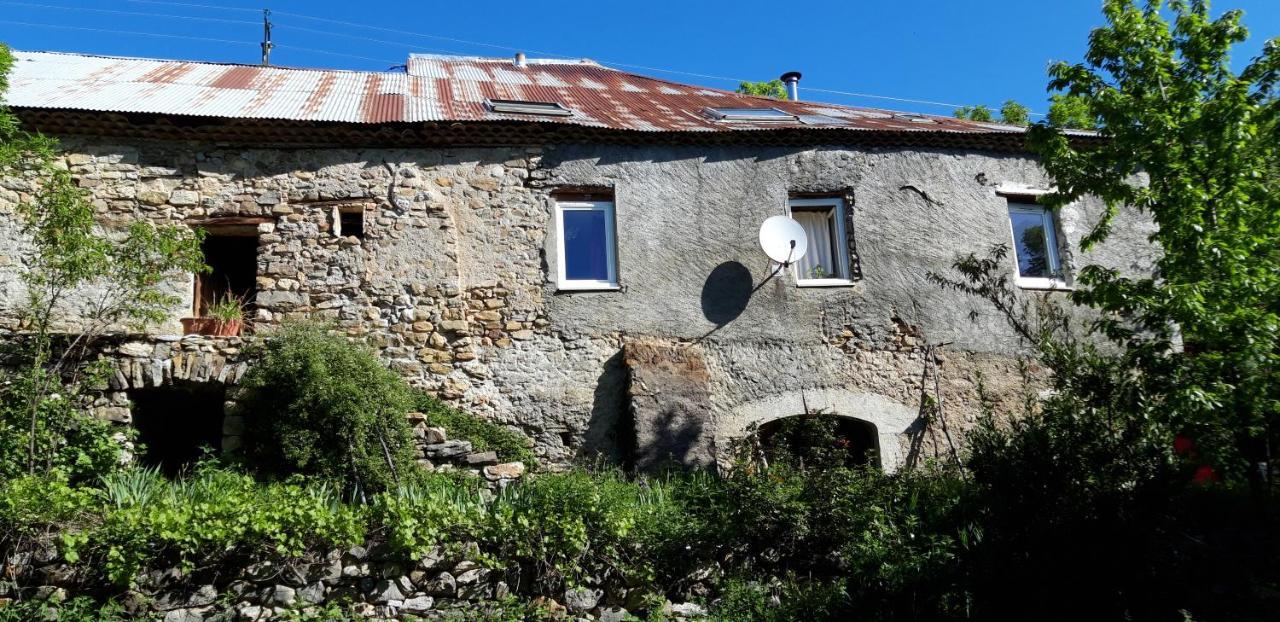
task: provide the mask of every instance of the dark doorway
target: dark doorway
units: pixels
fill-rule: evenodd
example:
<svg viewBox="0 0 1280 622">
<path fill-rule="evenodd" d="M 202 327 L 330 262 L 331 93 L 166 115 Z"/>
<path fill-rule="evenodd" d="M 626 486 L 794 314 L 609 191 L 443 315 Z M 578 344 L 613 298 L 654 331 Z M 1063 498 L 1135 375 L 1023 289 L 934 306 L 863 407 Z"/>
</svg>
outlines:
<svg viewBox="0 0 1280 622">
<path fill-rule="evenodd" d="M 213 383 L 183 383 L 179 385 L 129 391 L 134 425 L 139 433 L 139 441 L 146 447 L 140 461 L 147 466 L 157 466 L 167 475 L 174 475 L 197 460 L 209 449 L 216 454 L 221 447 L 224 412 L 225 390 L 224 385 Z"/>
<path fill-rule="evenodd" d="M 879 466 L 877 434 L 874 425 L 860 420 L 826 414 L 812 414 L 782 418 L 761 425 L 758 430 L 760 445 L 771 462 L 791 462 L 803 467 L 836 467 Z"/>
<path fill-rule="evenodd" d="M 210 308 L 219 301 L 230 299 L 239 301 L 246 311 L 246 318 L 256 290 L 258 239 L 256 235 L 223 235 L 208 233 L 202 243 L 205 263 L 212 269 L 208 272 L 197 275 L 195 297 L 195 317 L 207 317 Z"/>
</svg>

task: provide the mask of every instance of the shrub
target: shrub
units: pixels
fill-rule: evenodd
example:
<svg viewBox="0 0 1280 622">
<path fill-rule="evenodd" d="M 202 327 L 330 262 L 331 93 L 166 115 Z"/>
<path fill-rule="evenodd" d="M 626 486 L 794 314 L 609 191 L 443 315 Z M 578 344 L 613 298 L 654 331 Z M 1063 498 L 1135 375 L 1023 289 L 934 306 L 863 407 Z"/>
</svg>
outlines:
<svg viewBox="0 0 1280 622">
<path fill-rule="evenodd" d="M 126 615 L 123 607 L 114 602 L 98 603 L 86 596 L 77 596 L 62 603 L 33 600 L 16 602 L 0 607 L 0 622 L 29 622 L 35 620 L 61 620 L 81 622 L 123 622 L 131 617 Z"/>
<path fill-rule="evenodd" d="M 710 619 L 714 622 L 784 622 L 796 620 L 825 620 L 846 619 L 842 615 L 852 617 L 843 588 L 836 582 L 797 581 L 793 576 L 786 580 L 765 584 L 735 579 L 726 582 L 720 598 L 711 606 Z"/>
<path fill-rule="evenodd" d="M 405 417 L 412 403 L 408 385 L 396 374 L 385 367 L 368 347 L 354 344 L 315 325 L 303 324 L 288 326 L 263 344 L 257 354 L 261 359 L 245 374 L 237 400 L 246 420 L 245 453 L 250 465 L 267 473 L 316 475 L 342 483 L 346 489 L 363 495 L 393 488 L 399 479 L 415 468 L 411 436 Z"/>
<path fill-rule="evenodd" d="M 418 390 L 415 394 L 415 409 L 427 416 L 427 424 L 444 428 L 451 438 L 471 441 L 476 451 L 495 451 L 502 461 L 522 461 L 528 466 L 536 465 L 536 456 L 527 446 L 525 437 L 520 434 L 502 426 L 475 416 L 444 403 L 436 397 Z"/>
<path fill-rule="evenodd" d="M 51 474 L 56 471 L 74 482 L 88 481 L 119 468 L 128 461 L 127 446 L 137 435 L 132 427 L 121 428 L 106 420 L 95 418 L 84 410 L 86 388 L 101 379 L 103 369 L 97 366 L 87 366 L 80 381 L 65 382 L 53 377 L 48 370 L 37 368 L 0 371 L 0 477 L 9 478 L 35 473 Z M 33 470 L 31 461 L 32 449 L 39 458 Z M 26 353 L 19 353 L 14 360 L 25 361 Z M 36 433 L 33 442 L 30 429 L 34 423 Z"/>
<path fill-rule="evenodd" d="M 65 478 L 44 476 L 24 476 L 9 480 L 0 485 L 0 544 L 18 537 L 34 535 L 77 523 L 98 504 L 98 496 L 91 491 L 70 486 Z"/>
<path fill-rule="evenodd" d="M 378 495 L 371 505 L 372 523 L 379 526 L 391 549 L 412 559 L 420 558 L 432 547 L 474 537 L 488 524 L 488 506 L 476 483 L 439 475 L 431 474 L 420 477 L 418 481 Z"/>
<path fill-rule="evenodd" d="M 488 545 L 504 559 L 522 562 L 540 570 L 540 584 L 553 589 L 588 575 L 604 581 L 614 578 L 649 580 L 653 573 L 646 562 L 647 553 L 632 536 L 637 524 L 647 522 L 657 514 L 655 498 L 644 493 L 642 488 L 613 471 L 592 474 L 580 469 L 563 473 L 545 474 L 505 489 L 492 504 L 492 524 L 487 535 Z"/>
<path fill-rule="evenodd" d="M 233 557 L 290 557 L 326 547 L 354 545 L 364 539 L 365 513 L 360 506 L 344 504 L 337 492 L 323 482 L 292 482 L 260 484 L 247 475 L 203 464 L 191 478 L 168 482 L 155 471 L 133 471 L 104 478 L 100 521 L 82 530 L 63 534 L 63 555 L 71 563 L 83 560 L 99 565 L 105 576 L 118 585 L 127 585 L 139 571 L 159 559 L 188 567 Z"/>
</svg>

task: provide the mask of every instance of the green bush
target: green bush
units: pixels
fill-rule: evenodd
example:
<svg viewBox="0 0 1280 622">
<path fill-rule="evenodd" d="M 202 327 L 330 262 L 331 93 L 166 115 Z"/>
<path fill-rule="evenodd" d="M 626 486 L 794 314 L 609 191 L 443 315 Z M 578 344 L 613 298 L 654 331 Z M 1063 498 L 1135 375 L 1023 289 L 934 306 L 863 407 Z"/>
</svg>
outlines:
<svg viewBox="0 0 1280 622">
<path fill-rule="evenodd" d="M 64 602 L 53 602 L 29 600 L 11 603 L 6 606 L 0 606 L 0 622 L 30 622 L 36 620 L 90 622 L 123 622 L 131 618 L 125 614 L 123 607 L 114 602 L 99 603 L 86 596 L 77 596 Z"/>
<path fill-rule="evenodd" d="M 159 561 L 190 567 L 237 556 L 286 558 L 326 547 L 353 545 L 365 539 L 365 513 L 362 507 L 343 503 L 337 492 L 323 482 L 292 482 L 259 484 L 247 475 L 205 465 L 189 478 L 170 482 L 153 470 L 130 471 L 104 478 L 98 519 L 83 528 L 62 533 L 62 554 L 71 563 L 84 562 L 99 565 L 107 578 L 118 585 L 128 585 L 138 571 Z"/>
<path fill-rule="evenodd" d="M 23 476 L 5 481 L 0 487 L 0 542 L 6 542 L 18 537 L 31 536 L 59 528 L 66 528 L 78 523 L 98 507 L 100 496 L 93 491 L 70 486 L 64 477 Z"/>
<path fill-rule="evenodd" d="M 714 622 L 785 622 L 797 620 L 835 620 L 848 613 L 847 597 L 842 586 L 837 582 L 800 581 L 793 576 L 784 581 L 779 581 L 768 584 L 738 579 L 730 580 L 725 583 L 720 597 L 711 607 L 710 620 Z"/>
<path fill-rule="evenodd" d="M 444 428 L 452 439 L 467 440 L 471 442 L 476 451 L 495 451 L 501 461 L 520 461 L 531 467 L 536 465 L 536 456 L 528 447 L 524 436 L 495 423 L 477 417 L 444 403 L 436 397 L 418 390 L 415 394 L 415 409 L 427 416 L 427 424 Z"/>
<path fill-rule="evenodd" d="M 491 505 L 491 524 L 486 537 L 488 546 L 501 558 L 522 563 L 542 570 L 538 581 L 552 591 L 566 583 L 573 584 L 588 576 L 601 580 L 619 579 L 627 582 L 650 581 L 653 573 L 648 553 L 635 536 L 637 525 L 651 523 L 661 512 L 663 498 L 612 471 L 597 473 L 576 470 L 563 473 L 544 474 L 505 489 Z"/>
<path fill-rule="evenodd" d="M 478 536 L 488 524 L 489 508 L 476 483 L 434 474 L 425 474 L 416 482 L 378 495 L 370 507 L 373 524 L 378 525 L 390 548 L 412 559 L 420 558 L 433 546 L 455 543 Z"/>
<path fill-rule="evenodd" d="M 82 371 L 90 377 L 79 382 L 62 382 L 53 378 L 47 370 L 36 368 L 0 370 L 0 477 L 9 478 L 26 475 L 31 471 L 29 458 L 32 447 L 31 426 L 34 421 L 36 430 L 34 449 L 40 459 L 35 471 L 42 473 L 58 472 L 75 482 L 87 481 L 119 468 L 126 463 L 125 443 L 136 439 L 136 431 L 131 427 L 120 428 L 109 421 L 96 418 L 83 409 L 85 387 L 100 379 L 103 369 L 96 365 Z"/>
<path fill-rule="evenodd" d="M 345 489 L 363 495 L 393 488 L 416 467 L 410 433 L 405 416 L 412 404 L 411 393 L 402 378 L 384 366 L 371 350 L 312 324 L 290 325 L 264 343 L 256 353 L 259 359 L 245 374 L 237 400 L 246 423 L 244 454 L 253 468 L 270 473 L 315 475 L 342 483 Z"/>
</svg>

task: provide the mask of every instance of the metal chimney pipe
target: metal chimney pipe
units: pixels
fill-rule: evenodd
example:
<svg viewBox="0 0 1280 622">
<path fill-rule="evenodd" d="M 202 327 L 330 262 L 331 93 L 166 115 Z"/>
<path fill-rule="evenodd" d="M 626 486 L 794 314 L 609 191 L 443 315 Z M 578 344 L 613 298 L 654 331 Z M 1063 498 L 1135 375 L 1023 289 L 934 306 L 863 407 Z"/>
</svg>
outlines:
<svg viewBox="0 0 1280 622">
<path fill-rule="evenodd" d="M 780 80 L 785 84 L 788 100 L 794 101 L 798 101 L 798 84 L 802 76 L 801 72 L 793 71 L 782 74 Z"/>
<path fill-rule="evenodd" d="M 524 52 L 516 52 L 514 59 L 514 63 L 515 67 L 520 68 L 524 68 L 526 65 L 526 56 Z"/>
</svg>

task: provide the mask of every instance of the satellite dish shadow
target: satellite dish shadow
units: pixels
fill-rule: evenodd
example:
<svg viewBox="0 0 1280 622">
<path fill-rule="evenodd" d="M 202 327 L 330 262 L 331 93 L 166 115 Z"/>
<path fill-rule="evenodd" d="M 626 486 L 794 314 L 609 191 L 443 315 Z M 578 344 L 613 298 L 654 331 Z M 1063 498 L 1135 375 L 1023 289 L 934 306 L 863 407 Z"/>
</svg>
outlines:
<svg viewBox="0 0 1280 622">
<path fill-rule="evenodd" d="M 749 269 L 738 261 L 727 261 L 716 266 L 705 280 L 701 293 L 701 307 L 705 318 L 716 326 L 717 330 L 740 316 L 746 308 L 754 291 L 753 277 Z"/>
</svg>

